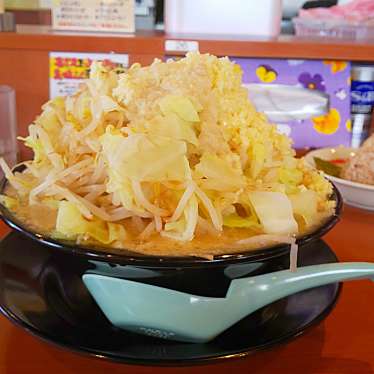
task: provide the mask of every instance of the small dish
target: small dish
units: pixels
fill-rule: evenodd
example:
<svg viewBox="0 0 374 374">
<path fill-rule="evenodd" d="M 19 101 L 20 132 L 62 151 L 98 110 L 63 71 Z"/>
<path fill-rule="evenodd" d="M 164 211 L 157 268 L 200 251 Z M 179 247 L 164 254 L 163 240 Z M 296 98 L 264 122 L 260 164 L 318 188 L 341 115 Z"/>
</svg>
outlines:
<svg viewBox="0 0 374 374">
<path fill-rule="evenodd" d="M 374 211 L 374 185 L 370 185 L 354 182 L 325 174 L 327 178 L 336 185 L 342 195 L 344 202 L 352 206 L 370 211 Z M 356 149 L 340 146 L 339 147 L 323 148 L 311 151 L 305 157 L 306 162 L 312 167 L 316 167 L 314 157 L 318 157 L 327 161 L 339 158 L 349 158 L 354 156 Z"/>
</svg>

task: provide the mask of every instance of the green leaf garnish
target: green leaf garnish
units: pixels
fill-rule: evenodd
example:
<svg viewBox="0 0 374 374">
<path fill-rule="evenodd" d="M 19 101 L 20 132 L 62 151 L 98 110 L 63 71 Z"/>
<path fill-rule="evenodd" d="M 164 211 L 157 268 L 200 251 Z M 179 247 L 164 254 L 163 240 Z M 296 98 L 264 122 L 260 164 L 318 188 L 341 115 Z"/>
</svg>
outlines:
<svg viewBox="0 0 374 374">
<path fill-rule="evenodd" d="M 327 174 L 336 177 L 340 177 L 341 172 L 343 168 L 333 163 L 318 157 L 314 157 L 314 161 L 317 168 L 317 169 L 321 170 Z"/>
</svg>

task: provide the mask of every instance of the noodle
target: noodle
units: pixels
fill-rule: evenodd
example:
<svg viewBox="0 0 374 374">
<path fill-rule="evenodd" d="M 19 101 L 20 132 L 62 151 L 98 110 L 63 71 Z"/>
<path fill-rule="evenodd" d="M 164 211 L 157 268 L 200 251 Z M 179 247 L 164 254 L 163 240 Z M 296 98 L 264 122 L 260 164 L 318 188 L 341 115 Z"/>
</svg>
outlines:
<svg viewBox="0 0 374 374">
<path fill-rule="evenodd" d="M 296 238 L 292 238 L 291 242 L 290 255 L 290 271 L 292 272 L 296 272 L 297 268 L 298 247 L 298 246 L 296 242 Z"/>
<path fill-rule="evenodd" d="M 167 215 L 167 211 L 156 206 L 147 200 L 142 191 L 141 186 L 139 182 L 134 180 L 133 182 L 132 180 L 132 186 L 134 193 L 135 197 L 137 200 L 139 205 L 141 205 L 150 212 L 154 214 L 154 215 L 165 216 Z"/>
<path fill-rule="evenodd" d="M 197 186 L 196 186 L 195 190 L 196 194 L 202 202 L 207 210 L 211 218 L 212 222 L 214 226 L 217 231 L 222 231 L 222 225 L 219 218 L 215 208 L 210 200 L 202 190 Z"/>
<path fill-rule="evenodd" d="M 153 221 L 151 221 L 142 232 L 138 236 L 140 240 L 145 240 L 149 238 L 155 230 L 155 222 Z"/>
<path fill-rule="evenodd" d="M 192 182 L 188 182 L 188 185 L 177 206 L 173 214 L 170 219 L 170 222 L 177 221 L 183 213 L 184 210 L 186 205 L 187 205 L 188 201 L 194 192 L 195 188 L 195 184 L 191 181 Z"/>
</svg>

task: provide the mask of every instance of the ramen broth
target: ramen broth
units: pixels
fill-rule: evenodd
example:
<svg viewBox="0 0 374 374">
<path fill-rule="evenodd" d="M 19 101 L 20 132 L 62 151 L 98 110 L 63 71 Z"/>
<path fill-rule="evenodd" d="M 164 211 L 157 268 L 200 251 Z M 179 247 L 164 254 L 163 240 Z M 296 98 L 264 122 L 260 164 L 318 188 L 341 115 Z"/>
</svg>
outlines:
<svg viewBox="0 0 374 374">
<path fill-rule="evenodd" d="M 280 240 L 262 235 L 254 230 L 242 228 L 225 228 L 222 232 L 214 231 L 208 232 L 199 227 L 192 241 L 183 241 L 174 240 L 160 236 L 156 231 L 150 236 L 143 240 L 139 239 L 139 235 L 141 231 L 147 224 L 147 220 L 143 219 L 140 223 L 144 224 L 140 227 L 130 218 L 119 222 L 125 226 L 127 234 L 127 239 L 120 243 L 118 242 L 106 247 L 105 251 L 111 253 L 123 254 L 125 250 L 156 256 L 190 256 L 209 257 L 214 255 L 240 253 L 244 250 L 252 250 L 276 244 L 280 242 Z M 56 225 L 57 209 L 42 204 L 26 205 L 21 204 L 13 213 L 26 229 L 39 233 L 48 237 L 54 237 L 53 233 Z M 103 246 L 91 239 L 86 239 L 82 237 L 78 244 L 102 247 Z M 14 196 L 14 192 L 9 187 L 5 193 L 9 196 Z M 255 237 L 258 236 L 258 240 L 251 240 L 246 242 L 246 239 Z M 299 234 L 306 234 L 305 230 Z M 321 216 L 321 222 L 325 219 Z"/>
</svg>

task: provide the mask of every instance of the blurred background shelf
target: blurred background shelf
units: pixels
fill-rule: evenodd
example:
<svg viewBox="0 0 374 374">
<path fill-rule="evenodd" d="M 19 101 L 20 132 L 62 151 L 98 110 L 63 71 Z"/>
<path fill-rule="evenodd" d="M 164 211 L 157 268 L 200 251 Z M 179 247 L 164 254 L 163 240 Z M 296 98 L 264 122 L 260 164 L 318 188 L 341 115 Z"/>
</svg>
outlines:
<svg viewBox="0 0 374 374">
<path fill-rule="evenodd" d="M 0 49 L 46 51 L 75 51 L 127 53 L 137 55 L 150 55 L 157 57 L 169 54 L 183 54 L 183 51 L 165 51 L 165 40 L 192 41 L 197 41 L 201 53 L 209 52 L 216 55 L 225 56 L 275 58 L 324 59 L 331 59 L 355 61 L 365 61 L 370 62 L 374 61 L 374 40 L 348 40 L 332 39 L 320 37 L 311 39 L 288 35 L 284 35 L 274 38 L 256 38 L 225 35 L 203 35 L 197 34 L 175 35 L 169 35 L 159 31 L 138 31 L 134 34 L 86 33 L 53 31 L 49 25 L 17 25 L 17 33 L 0 33 Z"/>
</svg>

